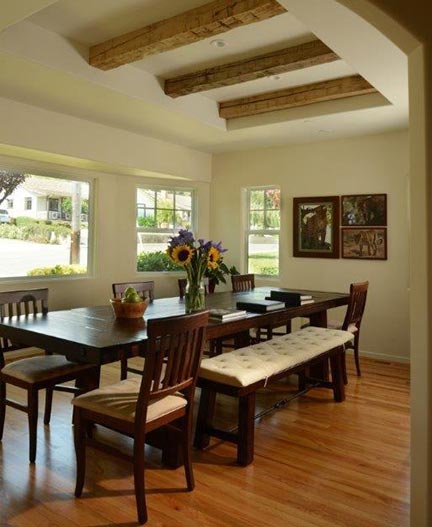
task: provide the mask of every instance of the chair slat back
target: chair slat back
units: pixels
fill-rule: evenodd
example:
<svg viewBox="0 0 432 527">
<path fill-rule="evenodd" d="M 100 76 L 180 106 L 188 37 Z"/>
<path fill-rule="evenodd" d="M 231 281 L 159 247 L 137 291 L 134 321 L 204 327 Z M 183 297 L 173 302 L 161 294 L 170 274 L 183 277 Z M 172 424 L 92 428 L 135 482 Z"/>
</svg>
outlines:
<svg viewBox="0 0 432 527">
<path fill-rule="evenodd" d="M 208 312 L 200 312 L 195 314 L 159 319 L 149 319 L 147 328 L 148 340 L 148 346 L 136 414 L 136 427 L 144 423 L 148 402 L 153 399 L 158 398 L 183 390 L 193 392 L 196 382 L 205 339 L 205 334 L 208 321 Z"/>
<path fill-rule="evenodd" d="M 137 292 L 143 299 L 149 298 L 151 302 L 154 300 L 154 281 L 145 281 L 141 282 L 131 282 L 113 283 L 112 288 L 113 294 L 115 298 L 123 298 L 125 292 L 128 287 L 133 287 Z"/>
<path fill-rule="evenodd" d="M 0 320 L 14 316 L 28 316 L 40 313 L 44 314 L 48 313 L 48 288 L 35 289 L 0 292 Z M 4 357 L 2 353 L 22 348 L 18 343 L 13 343 L 4 337 L 0 337 L 0 368 L 4 367 Z"/>
<path fill-rule="evenodd" d="M 184 298 L 186 290 L 187 283 L 187 279 L 178 279 L 179 296 L 181 299 Z"/>
<path fill-rule="evenodd" d="M 231 275 L 232 288 L 233 292 L 240 292 L 249 291 L 255 288 L 255 279 L 254 274 L 242 274 L 244 275 L 238 274 L 240 275 Z"/>
<path fill-rule="evenodd" d="M 187 279 L 178 279 L 179 297 L 181 299 L 183 299 L 185 297 L 187 286 Z M 205 295 L 209 294 L 208 287 L 208 286 L 205 282 L 204 285 Z"/>
<path fill-rule="evenodd" d="M 357 283 L 351 284 L 350 289 L 350 297 L 347 310 L 344 321 L 342 327 L 343 330 L 348 330 L 349 325 L 353 324 L 359 329 L 361 324 L 366 302 L 368 288 L 369 282 L 363 282 L 361 283 Z"/>
</svg>

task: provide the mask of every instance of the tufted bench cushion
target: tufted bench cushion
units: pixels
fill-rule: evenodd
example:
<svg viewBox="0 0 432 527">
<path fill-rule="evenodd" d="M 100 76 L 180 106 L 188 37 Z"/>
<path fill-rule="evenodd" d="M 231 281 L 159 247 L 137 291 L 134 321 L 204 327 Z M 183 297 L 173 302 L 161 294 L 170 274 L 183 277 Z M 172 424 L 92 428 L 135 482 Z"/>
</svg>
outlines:
<svg viewBox="0 0 432 527">
<path fill-rule="evenodd" d="M 308 327 L 298 331 L 256 344 L 214 357 L 202 360 L 199 374 L 200 378 L 238 387 L 245 387 L 273 376 L 307 362 L 316 357 L 334 348 L 344 345 L 352 339 L 352 333 L 346 331 L 315 327 Z"/>
</svg>

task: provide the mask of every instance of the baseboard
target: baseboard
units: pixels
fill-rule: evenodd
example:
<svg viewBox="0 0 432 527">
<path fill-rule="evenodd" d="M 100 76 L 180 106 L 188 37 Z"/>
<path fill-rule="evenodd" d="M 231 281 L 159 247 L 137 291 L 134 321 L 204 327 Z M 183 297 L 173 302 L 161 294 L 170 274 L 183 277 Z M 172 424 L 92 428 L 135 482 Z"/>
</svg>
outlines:
<svg viewBox="0 0 432 527">
<path fill-rule="evenodd" d="M 408 357 L 404 357 L 397 355 L 384 354 L 380 353 L 372 352 L 364 350 L 360 350 L 360 358 L 365 357 L 372 358 L 378 360 L 390 362 L 409 363 L 411 359 Z M 348 349 L 346 354 L 353 354 L 353 349 Z"/>
</svg>

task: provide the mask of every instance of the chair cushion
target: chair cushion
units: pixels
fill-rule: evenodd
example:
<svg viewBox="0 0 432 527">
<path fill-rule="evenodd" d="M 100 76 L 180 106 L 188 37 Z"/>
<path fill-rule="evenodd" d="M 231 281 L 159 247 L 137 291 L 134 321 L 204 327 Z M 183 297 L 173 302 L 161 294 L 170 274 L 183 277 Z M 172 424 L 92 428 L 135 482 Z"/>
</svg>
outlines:
<svg viewBox="0 0 432 527">
<path fill-rule="evenodd" d="M 6 365 L 0 372 L 0 376 L 6 380 L 11 379 L 15 379 L 26 382 L 30 384 L 51 380 L 64 375 L 72 375 L 77 374 L 86 369 L 93 368 L 95 365 L 87 364 L 80 364 L 68 361 L 64 356 L 56 355 L 50 356 L 40 356 L 23 359 L 12 362 Z"/>
<path fill-rule="evenodd" d="M 135 413 L 141 382 L 141 378 L 132 378 L 94 390 L 75 398 L 72 402 L 75 406 L 97 412 L 97 413 L 132 422 L 135 420 Z M 149 422 L 175 411 L 186 406 L 188 401 L 180 394 L 175 394 L 156 399 L 149 402 L 146 421 Z"/>
<path fill-rule="evenodd" d="M 331 329 L 341 329 L 342 325 L 342 322 L 337 321 L 333 320 L 329 320 L 331 321 L 328 321 L 327 327 Z M 356 324 L 350 324 L 347 331 L 348 331 L 353 334 L 357 332 L 358 330 L 358 328 L 354 325 Z"/>
<path fill-rule="evenodd" d="M 248 386 L 256 382 L 265 381 L 271 376 L 305 363 L 325 352 L 343 345 L 352 339 L 352 334 L 346 331 L 327 329 L 329 328 L 307 327 L 307 328 L 263 342 L 214 357 L 202 360 L 198 377 L 238 387 Z"/>
<path fill-rule="evenodd" d="M 14 361 L 26 358 L 37 356 L 45 356 L 45 352 L 43 349 L 34 347 L 29 347 L 25 348 L 20 348 L 12 351 L 8 351 L 4 352 L 4 357 L 6 364 Z"/>
</svg>

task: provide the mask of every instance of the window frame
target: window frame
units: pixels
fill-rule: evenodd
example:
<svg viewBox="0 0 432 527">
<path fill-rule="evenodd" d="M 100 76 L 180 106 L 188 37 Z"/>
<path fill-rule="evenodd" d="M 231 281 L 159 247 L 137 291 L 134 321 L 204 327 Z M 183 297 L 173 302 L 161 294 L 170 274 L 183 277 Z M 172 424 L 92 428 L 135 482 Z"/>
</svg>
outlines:
<svg viewBox="0 0 432 527">
<path fill-rule="evenodd" d="M 168 229 L 170 228 L 144 227 L 137 226 L 138 196 L 138 190 L 150 190 L 156 193 L 163 190 L 166 191 L 171 191 L 175 193 L 180 192 L 191 192 L 191 226 L 189 230 L 195 235 L 198 228 L 198 202 L 197 198 L 198 192 L 196 188 L 188 186 L 154 185 L 149 185 L 137 184 L 135 188 L 135 228 L 137 241 L 140 233 L 153 233 L 174 235 L 178 232 L 178 228 Z M 157 274 L 169 274 L 170 276 L 183 275 L 183 271 L 139 271 L 135 264 L 135 271 L 139 277 L 147 273 L 153 276 Z M 155 216 L 158 210 L 157 206 L 157 202 L 155 199 Z M 138 252 L 136 249 L 136 257 L 138 257 Z M 174 206 L 175 208 L 175 196 L 174 194 Z M 173 207 L 173 213 L 177 210 Z"/>
<path fill-rule="evenodd" d="M 250 229 L 251 221 L 251 212 L 256 209 L 251 209 L 251 192 L 256 191 L 278 190 L 281 195 L 281 188 L 277 185 L 266 185 L 264 186 L 254 186 L 245 188 L 245 205 L 246 209 L 245 220 L 245 235 L 244 239 L 245 253 L 245 266 L 246 272 L 250 273 L 249 266 L 249 236 L 256 234 L 257 235 L 278 235 L 278 273 L 274 275 L 259 274 L 255 273 L 258 276 L 267 279 L 280 279 L 280 258 L 281 246 L 280 242 L 281 230 L 281 199 L 279 206 L 279 229 Z M 263 211 L 266 212 L 265 201 Z"/>
<path fill-rule="evenodd" d="M 13 171 L 20 171 L 29 175 L 74 181 L 89 184 L 89 206 L 90 214 L 88 214 L 88 233 L 87 272 L 82 274 L 68 275 L 34 276 L 26 276 L 28 275 L 5 277 L 0 275 L 0 283 L 29 282 L 36 283 L 40 282 L 70 280 L 86 280 L 94 278 L 94 253 L 95 211 L 96 199 L 95 192 L 96 186 L 95 177 L 85 171 L 72 167 L 68 167 L 52 165 L 47 169 L 44 163 L 40 163 L 36 161 L 23 162 L 0 155 L 0 165 L 3 169 Z"/>
</svg>

